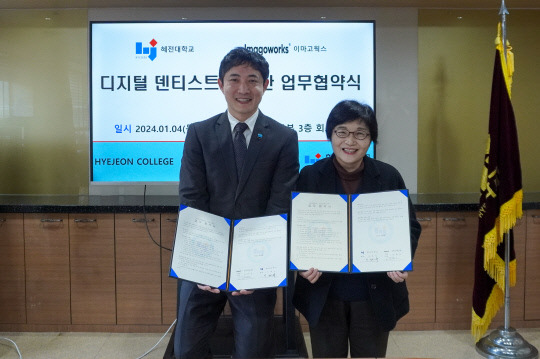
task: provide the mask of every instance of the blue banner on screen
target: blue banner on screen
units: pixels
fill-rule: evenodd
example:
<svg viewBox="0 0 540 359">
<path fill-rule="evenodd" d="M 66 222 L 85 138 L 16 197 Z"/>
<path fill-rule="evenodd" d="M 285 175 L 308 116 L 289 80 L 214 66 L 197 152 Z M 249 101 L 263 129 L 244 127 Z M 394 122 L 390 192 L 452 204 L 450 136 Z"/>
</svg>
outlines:
<svg viewBox="0 0 540 359">
<path fill-rule="evenodd" d="M 270 64 L 270 84 L 259 106 L 263 113 L 296 130 L 299 138 L 300 166 L 305 166 L 330 155 L 332 150 L 325 133 L 326 120 L 331 109 L 341 100 L 354 99 L 374 107 L 375 93 L 374 22 L 292 22 L 286 21 L 264 22 L 94 22 L 90 24 L 91 40 L 91 181 L 100 183 L 115 182 L 178 182 L 181 157 L 187 129 L 191 123 L 201 121 L 226 110 L 226 102 L 218 86 L 218 70 L 222 58 L 234 47 L 245 47 L 263 54 Z M 368 152 L 368 156 L 375 157 L 373 143 Z"/>
</svg>

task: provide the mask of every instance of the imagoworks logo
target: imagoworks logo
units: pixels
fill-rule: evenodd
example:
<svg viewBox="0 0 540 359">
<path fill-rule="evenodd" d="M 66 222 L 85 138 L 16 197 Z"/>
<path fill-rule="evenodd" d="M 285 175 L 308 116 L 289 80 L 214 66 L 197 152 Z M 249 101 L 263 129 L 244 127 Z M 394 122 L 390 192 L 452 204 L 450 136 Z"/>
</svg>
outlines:
<svg viewBox="0 0 540 359">
<path fill-rule="evenodd" d="M 278 46 L 257 46 L 259 45 L 252 46 L 248 46 L 246 43 L 243 47 L 250 51 L 255 52 L 256 52 L 263 55 L 268 54 L 288 54 L 290 45 L 289 43 L 289 46 L 282 44 Z"/>
<path fill-rule="evenodd" d="M 143 47 L 143 43 L 141 42 L 136 42 L 136 54 L 138 58 L 141 55 L 148 55 L 147 57 L 151 60 L 153 61 L 157 56 L 157 50 L 155 46 L 157 45 L 157 40 L 153 39 L 148 43 L 152 46 L 150 47 Z M 147 56 L 142 56 L 140 57 L 144 58 Z"/>
</svg>

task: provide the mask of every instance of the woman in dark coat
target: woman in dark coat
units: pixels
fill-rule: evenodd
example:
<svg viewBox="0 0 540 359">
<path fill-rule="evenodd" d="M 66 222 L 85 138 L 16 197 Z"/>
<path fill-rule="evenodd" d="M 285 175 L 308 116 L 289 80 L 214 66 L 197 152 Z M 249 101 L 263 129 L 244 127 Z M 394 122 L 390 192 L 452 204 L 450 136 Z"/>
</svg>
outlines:
<svg viewBox="0 0 540 359">
<path fill-rule="evenodd" d="M 347 357 L 349 350 L 351 357 L 385 357 L 389 332 L 394 328 L 398 320 L 409 311 L 408 293 L 405 281 L 408 276 L 408 272 L 366 273 L 352 274 L 330 273 L 322 273 L 315 268 L 298 273 L 293 301 L 294 305 L 308 320 L 310 331 L 313 357 Z M 327 120 L 326 129 L 327 138 L 332 142 L 333 155 L 303 168 L 298 179 L 297 191 L 302 192 L 348 194 L 407 189 L 399 172 L 390 165 L 365 156 L 371 142 L 376 143 L 378 134 L 377 120 L 371 107 L 354 101 L 342 101 L 333 108 Z M 413 256 L 422 230 L 416 218 L 414 207 L 409 199 L 411 249 Z"/>
</svg>

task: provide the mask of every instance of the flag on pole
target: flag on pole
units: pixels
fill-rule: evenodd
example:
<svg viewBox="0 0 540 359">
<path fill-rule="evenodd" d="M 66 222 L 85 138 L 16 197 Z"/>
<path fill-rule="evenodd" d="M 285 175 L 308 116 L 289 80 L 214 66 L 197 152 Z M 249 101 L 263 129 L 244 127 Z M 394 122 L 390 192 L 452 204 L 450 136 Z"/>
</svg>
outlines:
<svg viewBox="0 0 540 359">
<path fill-rule="evenodd" d="M 471 332 L 476 341 L 480 340 L 489 327 L 492 319 L 504 303 L 505 291 L 505 255 L 504 234 L 514 227 L 516 219 L 522 217 L 522 181 L 516 123 L 511 101 L 511 83 L 513 71 L 513 55 L 507 41 L 507 57 L 504 56 L 503 40 L 501 38 L 501 24 L 499 29 L 496 41 L 496 49 L 489 118 L 489 133 L 482 174 L 480 190 L 478 235 L 476 249 Z M 516 264 L 513 239 L 510 244 L 509 280 L 512 287 L 516 284 Z"/>
</svg>

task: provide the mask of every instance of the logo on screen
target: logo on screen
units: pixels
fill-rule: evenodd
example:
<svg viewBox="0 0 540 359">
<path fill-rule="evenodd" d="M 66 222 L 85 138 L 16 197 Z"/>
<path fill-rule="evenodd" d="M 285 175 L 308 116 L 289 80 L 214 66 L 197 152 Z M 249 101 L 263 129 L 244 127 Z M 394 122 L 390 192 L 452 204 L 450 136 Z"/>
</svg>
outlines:
<svg viewBox="0 0 540 359">
<path fill-rule="evenodd" d="M 136 42 L 136 55 L 148 55 L 146 56 L 141 56 L 142 58 L 146 58 L 146 57 L 153 61 L 157 56 L 157 50 L 155 46 L 157 45 L 157 40 L 153 39 L 148 43 L 152 46 L 148 47 L 143 47 L 143 43 L 141 42 Z"/>
<path fill-rule="evenodd" d="M 310 157 L 312 156 L 306 155 L 304 157 L 304 164 L 307 165 L 312 164 L 319 160 L 322 156 L 320 153 L 318 153 L 314 156 L 315 158 Z M 328 154 L 327 157 L 329 157 Z"/>
</svg>

